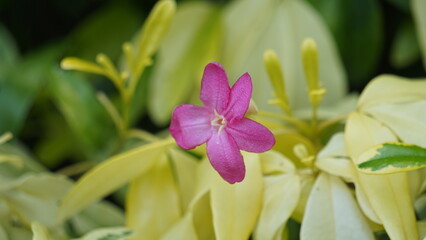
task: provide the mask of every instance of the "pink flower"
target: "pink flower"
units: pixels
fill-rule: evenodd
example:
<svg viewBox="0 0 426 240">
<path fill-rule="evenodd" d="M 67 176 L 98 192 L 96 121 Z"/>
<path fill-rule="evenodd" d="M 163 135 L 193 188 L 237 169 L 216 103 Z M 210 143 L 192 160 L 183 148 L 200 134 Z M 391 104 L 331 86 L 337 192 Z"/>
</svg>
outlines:
<svg viewBox="0 0 426 240">
<path fill-rule="evenodd" d="M 186 104 L 176 107 L 173 113 L 170 129 L 171 134 L 175 139 L 178 145 L 184 149 L 191 149 L 206 142 L 207 144 L 207 154 L 210 161 L 215 170 L 220 174 L 223 179 L 232 184 L 236 182 L 241 182 L 245 176 L 245 166 L 240 150 L 259 153 L 267 151 L 276 143 L 273 134 L 264 126 L 244 116 L 248 108 L 252 93 L 252 83 L 250 75 L 247 73 L 241 76 L 231 89 L 228 83 L 228 79 L 225 71 L 219 63 L 213 62 L 205 66 L 201 89 L 200 98 L 205 106 L 197 106 Z"/>
</svg>

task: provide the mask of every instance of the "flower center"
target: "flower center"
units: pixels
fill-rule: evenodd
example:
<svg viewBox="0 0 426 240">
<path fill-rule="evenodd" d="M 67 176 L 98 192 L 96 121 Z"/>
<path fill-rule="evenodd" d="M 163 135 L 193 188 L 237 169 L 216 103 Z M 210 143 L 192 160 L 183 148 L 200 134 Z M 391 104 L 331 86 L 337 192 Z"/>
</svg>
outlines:
<svg viewBox="0 0 426 240">
<path fill-rule="evenodd" d="M 221 133 L 222 129 L 226 127 L 227 122 L 226 120 L 222 115 L 218 114 L 216 110 L 214 110 L 215 117 L 214 118 L 211 122 L 211 125 L 217 128 L 219 134 Z"/>
</svg>

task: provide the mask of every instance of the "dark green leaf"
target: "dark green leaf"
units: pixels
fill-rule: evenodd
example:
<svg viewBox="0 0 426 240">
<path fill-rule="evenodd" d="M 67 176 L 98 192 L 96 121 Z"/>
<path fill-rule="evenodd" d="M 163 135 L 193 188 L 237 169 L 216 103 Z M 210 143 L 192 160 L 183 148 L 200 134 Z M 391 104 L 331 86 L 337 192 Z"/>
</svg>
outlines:
<svg viewBox="0 0 426 240">
<path fill-rule="evenodd" d="M 400 10 L 408 13 L 410 10 L 410 1 L 408 0 L 388 0 L 388 2 L 392 4 Z"/>
<path fill-rule="evenodd" d="M 71 35 L 69 45 L 70 47 L 67 52 L 67 55 L 80 57 L 81 59 L 93 60 L 98 53 L 104 53 L 114 60 L 118 58 L 122 51 L 121 47 L 123 43 L 131 38 L 141 24 L 142 20 L 140 14 L 133 8 L 124 4 L 115 5 L 113 4 L 104 8 L 97 12 L 79 26 Z"/>
<path fill-rule="evenodd" d="M 411 22 L 406 22 L 402 24 L 398 27 L 397 34 L 392 45 L 391 51 L 390 60 L 393 66 L 399 68 L 404 68 L 418 60 L 421 57 L 420 52 L 420 48 L 418 43 L 414 26 L 413 22 L 409 21 Z"/>
<path fill-rule="evenodd" d="M 426 149 L 418 146 L 400 143 L 387 143 L 378 145 L 369 150 L 365 152 L 360 156 L 358 160 L 363 163 L 358 165 L 361 171 L 372 174 L 384 174 L 391 173 L 414 170 L 419 168 L 426 167 Z"/>
<path fill-rule="evenodd" d="M 108 146 L 114 139 L 115 128 L 110 117 L 104 108 L 97 99 L 95 92 L 87 81 L 78 73 L 54 69 L 50 76 L 50 92 L 56 104 L 79 141 L 76 145 L 80 145 L 91 160 L 99 160 L 103 159 L 107 156 Z"/>
<path fill-rule="evenodd" d="M 357 85 L 363 85 L 361 81 L 365 81 L 371 74 L 378 62 L 382 48 L 383 34 L 382 11 L 380 4 L 377 0 L 348 0 L 344 1 L 336 0 L 308 0 L 320 13 L 324 18 L 326 22 L 333 34 L 336 40 L 344 63 L 350 78 L 355 81 Z"/>
<path fill-rule="evenodd" d="M 0 133 L 7 131 L 11 131 L 16 135 L 20 130 L 30 107 L 35 97 L 46 78 L 48 71 L 54 64 L 61 48 L 57 46 L 53 46 L 41 50 L 27 57 L 22 63 L 14 65 L 14 66 L 8 73 L 3 76 L 0 76 L 0 98 Z"/>
<path fill-rule="evenodd" d="M 15 43 L 12 37 L 2 25 L 0 23 L 0 77 L 4 75 L 13 65 L 17 63 L 18 57 L 18 51 L 16 47 Z M 1 83 L 1 78 L 0 81 Z"/>
</svg>

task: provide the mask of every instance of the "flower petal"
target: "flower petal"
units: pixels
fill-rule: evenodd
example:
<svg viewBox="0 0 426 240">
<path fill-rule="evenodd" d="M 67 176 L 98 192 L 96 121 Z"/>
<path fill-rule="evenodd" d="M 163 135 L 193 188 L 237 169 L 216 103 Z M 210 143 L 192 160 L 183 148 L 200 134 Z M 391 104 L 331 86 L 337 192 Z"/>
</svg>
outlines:
<svg viewBox="0 0 426 240">
<path fill-rule="evenodd" d="M 169 130 L 171 134 L 175 139 L 178 145 L 184 149 L 191 149 L 207 141 L 211 136 L 212 132 L 212 128 L 210 122 L 213 117 L 213 113 L 210 112 L 207 108 L 203 107 L 186 104 L 179 106 L 175 108 L 172 118 Z"/>
<path fill-rule="evenodd" d="M 252 81 L 250 76 L 247 72 L 241 76 L 233 86 L 231 90 L 230 97 L 228 104 L 224 113 L 222 114 L 225 118 L 230 120 L 234 118 L 239 118 L 237 119 L 243 118 L 249 107 L 250 101 L 252 94 Z"/>
<path fill-rule="evenodd" d="M 275 143 L 275 139 L 272 133 L 264 126 L 259 123 L 247 118 L 244 118 L 240 120 L 235 120 L 229 123 L 226 130 L 233 138 L 237 144 L 240 149 L 250 152 L 254 152 L 259 153 L 264 152 L 272 148 Z"/>
<path fill-rule="evenodd" d="M 224 111 L 224 110 L 227 105 L 230 93 L 230 89 L 227 76 L 225 71 L 219 63 L 213 62 L 207 65 L 204 70 L 204 74 L 202 80 L 200 98 L 206 107 L 210 109 L 215 110 L 220 113 Z"/>
<path fill-rule="evenodd" d="M 232 184 L 236 182 L 240 182 L 244 179 L 245 175 L 245 167 L 244 163 L 243 158 L 237 145 L 233 138 L 228 134 L 224 130 L 220 134 L 214 133 L 207 143 L 207 154 L 212 165 L 215 170 L 220 174 L 223 179 Z"/>
</svg>

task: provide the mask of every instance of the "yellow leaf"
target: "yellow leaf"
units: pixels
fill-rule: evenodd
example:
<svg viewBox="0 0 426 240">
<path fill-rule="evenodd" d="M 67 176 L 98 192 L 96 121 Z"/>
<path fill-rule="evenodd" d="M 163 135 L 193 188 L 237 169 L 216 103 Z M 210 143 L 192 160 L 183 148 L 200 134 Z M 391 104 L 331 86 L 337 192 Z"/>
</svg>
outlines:
<svg viewBox="0 0 426 240">
<path fill-rule="evenodd" d="M 262 172 L 265 174 L 288 173 L 294 173 L 296 170 L 296 168 L 292 161 L 290 160 L 280 153 L 273 150 L 263 153 L 259 154 L 260 164 L 261 162 Z"/>
<path fill-rule="evenodd" d="M 98 165 L 83 176 L 81 177 L 64 198 L 59 209 L 58 218 L 62 221 L 76 213 L 91 203 L 96 201 L 107 195 L 134 178 L 149 170 L 158 158 L 174 141 L 171 139 L 167 139 L 139 147 L 113 157 Z"/>
<path fill-rule="evenodd" d="M 246 175 L 244 180 L 240 183 L 230 184 L 225 181 L 217 174 L 211 190 L 211 203 L 215 233 L 218 240 L 224 240 L 228 239 L 233 240 L 244 240 L 248 239 L 255 225 L 261 209 L 262 203 L 263 182 L 259 160 L 257 154 L 252 154 L 244 153 L 246 168 Z"/>
<path fill-rule="evenodd" d="M 421 146 L 426 148 L 426 142 L 424 136 L 426 133 L 426 115 L 424 110 L 426 106 L 426 92 L 422 89 L 426 89 L 426 81 L 409 79 L 388 75 L 383 75 L 373 80 L 367 87 L 361 96 L 359 104 L 360 111 L 367 113 L 388 126 L 391 130 L 395 132 L 397 136 L 405 142 Z"/>
<path fill-rule="evenodd" d="M 387 104 L 377 105 L 364 110 L 376 119 L 385 124 L 404 142 L 421 146 L 426 148 L 426 111 L 423 110 L 426 109 L 426 98 L 422 101 L 418 101 L 409 103 Z"/>
<path fill-rule="evenodd" d="M 408 173 L 408 177 L 410 186 L 411 199 L 415 200 L 418 197 L 422 194 L 425 189 L 426 191 L 426 167 L 425 169 L 421 169 L 414 171 Z"/>
<path fill-rule="evenodd" d="M 197 170 L 197 184 L 194 196 L 190 203 L 189 210 L 193 215 L 193 223 L 197 233 L 198 239 L 202 239 L 211 240 L 215 239 L 214 234 L 212 215 L 210 200 L 210 189 L 212 185 L 213 180 L 218 176 L 206 156 L 198 165 Z"/>
<path fill-rule="evenodd" d="M 193 222 L 198 238 L 198 239 L 202 240 L 206 239 L 207 240 L 212 240 L 216 239 L 215 236 L 213 224 L 213 219 L 211 207 L 210 193 L 206 193 L 199 198 L 193 205 L 191 211 L 193 215 Z"/>
<path fill-rule="evenodd" d="M 356 181 L 355 184 L 356 185 L 355 190 L 358 203 L 360 207 L 363 211 L 365 215 L 369 218 L 373 224 L 381 225 L 382 223 L 381 219 L 378 216 L 368 198 L 366 194 L 362 188 L 357 175 Z"/>
<path fill-rule="evenodd" d="M 418 239 L 418 233 L 415 221 L 415 217 L 406 173 L 378 176 L 359 173 L 357 188 L 364 193 L 368 201 L 382 223 L 391 239 L 399 239 L 403 240 Z M 397 140 L 389 129 L 370 117 L 354 112 L 349 117 L 346 127 L 345 136 L 345 140 L 348 152 L 355 164 L 359 164 L 359 156 L 368 149 L 378 144 L 385 142 L 394 142 Z"/>
<path fill-rule="evenodd" d="M 161 236 L 161 240 L 196 240 L 198 239 L 195 231 L 192 218 L 192 214 L 190 213 L 189 213 L 178 222 L 162 237 Z"/>
<path fill-rule="evenodd" d="M 370 239 L 375 239 L 373 233 L 368 224 L 367 221 L 359 209 L 350 191 L 343 181 L 336 177 L 322 172 L 318 177 L 314 185 L 307 203 L 301 229 L 301 240 L 320 240 L 324 239 L 331 240 L 338 240 L 343 239 L 347 240 Z"/>
<path fill-rule="evenodd" d="M 419 231 L 419 234 L 421 238 L 420 239 L 426 240 L 426 221 L 421 221 L 417 222 L 417 223 Z"/>
<path fill-rule="evenodd" d="M 207 157 L 205 157 L 199 164 L 197 170 L 197 177 L 198 181 L 196 187 L 194 196 L 190 203 L 190 208 L 192 208 L 194 204 L 210 190 L 212 185 L 214 181 L 217 176 L 217 172 L 214 170 L 209 161 Z"/>
<path fill-rule="evenodd" d="M 383 104 L 387 104 L 409 102 L 422 100 L 426 99 L 426 91 L 423 90 L 426 88 L 426 80 L 413 80 L 393 75 L 382 75 L 371 80 L 362 93 L 359 99 L 358 108 L 365 110 L 373 106 Z"/>
<path fill-rule="evenodd" d="M 263 196 L 263 205 L 258 223 L 254 235 L 254 240 L 274 239 L 274 236 L 281 234 L 286 223 L 297 205 L 301 189 L 299 176 L 291 173 L 289 174 L 285 174 L 265 177 L 265 188 Z"/>
<path fill-rule="evenodd" d="M 179 104 L 189 102 L 191 94 L 197 94 L 199 91 L 202 74 L 205 65 L 210 62 L 216 60 L 220 45 L 221 29 L 219 18 L 218 9 L 213 5 L 208 2 L 190 2 L 180 5 L 170 29 L 166 35 L 156 58 L 156 66 L 153 72 L 149 95 L 149 110 L 154 120 L 159 123 L 164 124 L 169 120 L 174 108 Z"/>
<path fill-rule="evenodd" d="M 144 67 L 150 62 L 149 60 L 152 56 L 157 50 L 161 43 L 166 33 L 173 18 L 176 9 L 176 5 L 175 1 L 171 0 L 161 0 L 163 1 L 158 1 L 153 10 L 152 10 L 141 31 L 137 41 L 137 47 L 136 62 L 136 75 L 139 77 Z"/>
<path fill-rule="evenodd" d="M 191 200 L 194 196 L 196 186 L 197 174 L 197 168 L 200 162 L 195 157 L 187 153 L 173 147 L 170 151 L 170 156 L 176 173 L 177 183 L 180 192 L 181 202 L 181 209 L 185 212 L 187 209 Z"/>
<path fill-rule="evenodd" d="M 254 89 L 253 97 L 260 109 L 271 111 L 278 111 L 278 107 L 266 104 L 273 91 L 271 86 L 265 82 L 267 78 L 266 68 L 261 67 L 265 49 L 271 49 L 275 51 L 282 65 L 290 105 L 294 110 L 310 106 L 309 99 L 307 95 L 305 82 L 300 80 L 304 78 L 300 51 L 300 45 L 305 38 L 311 37 L 317 42 L 319 63 L 318 76 L 319 80 L 328 91 L 323 100 L 323 104 L 331 104 L 342 98 L 346 92 L 345 73 L 339 58 L 332 38 L 320 16 L 315 12 L 309 4 L 304 1 L 246 0 L 242 1 L 235 1 L 224 10 L 225 40 L 223 51 L 223 64 L 230 74 L 230 79 L 235 79 L 248 70 L 253 79 Z"/>
<path fill-rule="evenodd" d="M 294 147 L 299 144 L 303 144 L 307 149 L 308 155 L 312 155 L 315 153 L 315 149 L 311 141 L 310 140 L 299 133 L 294 131 L 287 131 L 283 132 L 280 132 L 276 134 L 275 133 L 276 143 L 273 148 L 273 149 L 279 152 L 280 152 L 293 161 L 294 164 L 298 167 L 305 167 L 305 166 L 295 154 L 294 151 Z"/>
<path fill-rule="evenodd" d="M 332 137 L 324 148 L 320 152 L 317 157 L 316 166 L 323 171 L 333 175 L 342 177 L 354 183 L 357 174 L 354 164 L 350 160 L 347 155 L 344 140 L 344 135 L 341 133 L 337 133 Z"/>
<path fill-rule="evenodd" d="M 301 223 L 304 217 L 306 205 L 315 180 L 314 176 L 313 176 L 312 172 L 307 173 L 309 174 L 301 174 L 300 179 L 301 190 L 299 200 L 295 209 L 293 213 L 292 214 L 292 218 Z"/>
<path fill-rule="evenodd" d="M 33 234 L 33 240 L 51 240 L 51 238 L 47 229 L 41 224 L 37 222 L 33 222 L 31 225 L 31 227 Z"/>
<path fill-rule="evenodd" d="M 126 205 L 126 226 L 134 230 L 134 236 L 130 239 L 140 239 L 155 240 L 160 238 L 170 228 L 178 221 L 181 215 L 178 191 L 173 178 L 173 174 L 166 154 L 162 154 L 160 158 L 156 160 L 155 164 L 148 172 L 144 173 L 132 181 L 127 194 Z"/>
</svg>

